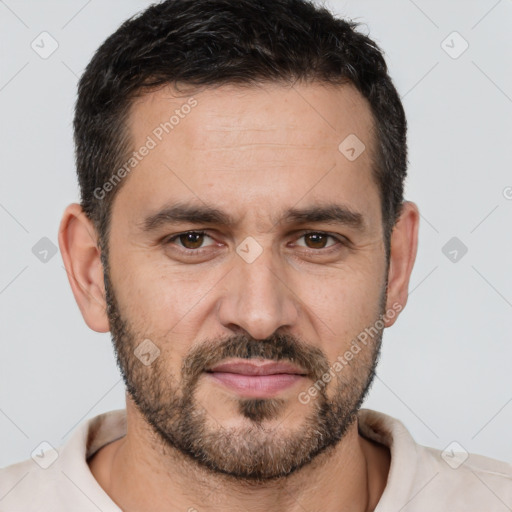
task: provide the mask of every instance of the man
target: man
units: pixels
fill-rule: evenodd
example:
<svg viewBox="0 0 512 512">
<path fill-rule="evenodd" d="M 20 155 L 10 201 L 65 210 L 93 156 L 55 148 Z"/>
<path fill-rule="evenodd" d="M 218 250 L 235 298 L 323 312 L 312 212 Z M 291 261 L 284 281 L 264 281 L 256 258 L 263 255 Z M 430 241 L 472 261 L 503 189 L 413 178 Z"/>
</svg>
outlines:
<svg viewBox="0 0 512 512">
<path fill-rule="evenodd" d="M 475 455 L 458 465 L 447 465 L 439 451 L 417 445 L 400 422 L 379 412 L 359 409 L 374 377 L 384 328 L 392 325 L 407 302 L 408 284 L 416 254 L 419 218 L 417 205 L 402 198 L 407 164 L 405 115 L 379 48 L 350 22 L 334 18 L 329 12 L 303 0 L 167 0 L 126 22 L 100 47 L 80 80 L 74 125 L 81 204 L 71 204 L 64 213 L 58 239 L 72 289 L 87 326 L 98 332 L 110 331 L 127 391 L 126 410 L 108 412 L 82 423 L 46 470 L 27 460 L 0 471 L 0 511 L 212 511 L 223 510 L 282 511 L 504 511 L 512 508 L 512 465 Z"/>
</svg>

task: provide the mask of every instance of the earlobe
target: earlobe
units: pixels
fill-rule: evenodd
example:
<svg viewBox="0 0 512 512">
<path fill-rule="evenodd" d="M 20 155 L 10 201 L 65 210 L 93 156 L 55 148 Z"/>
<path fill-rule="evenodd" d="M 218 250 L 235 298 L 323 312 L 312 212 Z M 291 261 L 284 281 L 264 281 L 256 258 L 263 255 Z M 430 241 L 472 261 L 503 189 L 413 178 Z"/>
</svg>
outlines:
<svg viewBox="0 0 512 512">
<path fill-rule="evenodd" d="M 105 294 L 103 276 L 103 268 L 100 257 L 100 252 L 97 241 L 97 234 L 92 223 L 84 213 L 79 204 L 72 203 L 65 210 L 60 224 L 58 237 L 60 249 L 70 284 L 76 301 L 87 325 L 93 330 L 99 332 L 106 332 L 110 330 L 106 308 Z"/>
<path fill-rule="evenodd" d="M 419 221 L 419 211 L 416 204 L 409 201 L 404 201 L 401 214 L 393 230 L 391 237 L 391 245 L 386 310 L 395 309 L 398 307 L 400 312 L 405 307 L 408 297 L 408 287 L 417 252 Z M 384 319 L 386 327 L 393 325 L 398 315 Z"/>
</svg>

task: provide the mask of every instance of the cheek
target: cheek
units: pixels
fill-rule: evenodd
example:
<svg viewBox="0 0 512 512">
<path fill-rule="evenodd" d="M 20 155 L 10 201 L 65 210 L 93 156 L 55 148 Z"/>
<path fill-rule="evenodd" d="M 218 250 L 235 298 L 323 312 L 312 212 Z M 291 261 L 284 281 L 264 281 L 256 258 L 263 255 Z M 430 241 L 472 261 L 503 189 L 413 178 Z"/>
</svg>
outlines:
<svg viewBox="0 0 512 512">
<path fill-rule="evenodd" d="M 379 311 L 380 298 L 382 291 L 382 284 L 379 279 L 343 271 L 336 275 L 331 275 L 329 279 L 310 284 L 306 279 L 303 283 L 299 294 L 305 305 L 312 309 L 315 314 L 327 324 L 335 334 L 341 334 L 352 326 L 363 326 L 367 321 L 372 320 Z"/>
<path fill-rule="evenodd" d="M 313 324 L 322 349 L 330 362 L 335 361 L 337 357 L 343 354 L 350 348 L 353 341 L 368 327 L 373 326 L 379 317 L 381 294 L 383 293 L 381 279 L 371 279 L 360 274 L 340 274 L 338 278 L 332 278 L 321 287 L 303 285 L 299 295 L 311 313 L 309 319 Z"/>
<path fill-rule="evenodd" d="M 189 331 L 191 324 L 191 320 L 200 315 L 207 303 L 209 293 L 222 276 L 218 272 L 201 270 L 197 267 L 191 270 L 184 267 L 152 262 L 142 259 L 135 258 L 125 266 L 124 275 L 120 280 L 120 286 L 116 287 L 116 293 L 119 297 L 119 302 L 123 305 L 123 309 L 133 325 L 152 333 L 155 337 L 165 335 L 171 339 L 173 334 L 183 333 L 186 325 Z M 190 333 L 193 339 L 194 333 Z"/>
</svg>

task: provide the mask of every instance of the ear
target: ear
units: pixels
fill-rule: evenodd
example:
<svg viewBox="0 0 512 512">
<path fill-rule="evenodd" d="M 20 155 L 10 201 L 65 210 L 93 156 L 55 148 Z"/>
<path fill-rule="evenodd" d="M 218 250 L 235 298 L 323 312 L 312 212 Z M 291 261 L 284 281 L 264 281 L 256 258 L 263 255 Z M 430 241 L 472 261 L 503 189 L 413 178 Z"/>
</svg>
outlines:
<svg viewBox="0 0 512 512">
<path fill-rule="evenodd" d="M 388 288 L 387 293 L 386 312 L 391 309 L 400 311 L 405 307 L 408 297 L 408 288 L 410 277 L 416 257 L 418 240 L 419 218 L 419 211 L 416 204 L 409 201 L 405 201 L 399 218 L 393 230 L 391 237 L 390 260 L 388 276 Z M 385 314 L 385 326 L 388 327 L 394 324 L 398 315 L 394 315 L 391 319 Z M 400 309 L 397 308 L 397 304 L 400 305 Z"/>
<path fill-rule="evenodd" d="M 106 332 L 110 330 L 106 308 L 105 293 L 103 277 L 103 268 L 100 257 L 97 234 L 92 223 L 83 211 L 79 204 L 72 203 L 65 210 L 60 224 L 58 240 L 61 253 L 70 284 L 76 301 L 87 325 L 93 330 L 99 332 Z"/>
</svg>

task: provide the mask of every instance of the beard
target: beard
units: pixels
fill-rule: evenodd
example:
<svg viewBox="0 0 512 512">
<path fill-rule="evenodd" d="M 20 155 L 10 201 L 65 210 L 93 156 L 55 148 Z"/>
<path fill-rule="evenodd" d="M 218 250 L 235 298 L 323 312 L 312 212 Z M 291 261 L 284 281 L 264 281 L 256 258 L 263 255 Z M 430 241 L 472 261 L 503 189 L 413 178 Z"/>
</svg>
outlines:
<svg viewBox="0 0 512 512">
<path fill-rule="evenodd" d="M 218 474 L 228 475 L 248 484 L 255 484 L 286 477 L 310 463 L 320 454 L 336 446 L 357 418 L 357 414 L 371 386 L 380 352 L 383 328 L 370 341 L 327 385 L 322 380 L 322 376 L 329 373 L 330 363 L 322 350 L 287 334 L 276 333 L 267 339 L 257 340 L 242 334 L 219 340 L 206 340 L 191 348 L 182 361 L 180 375 L 172 375 L 165 357 L 159 356 L 147 367 L 135 356 L 134 351 L 145 337 L 132 329 L 127 318 L 123 318 L 110 281 L 108 265 L 103 265 L 107 307 L 111 335 L 117 360 L 127 391 L 137 408 L 160 442 L 164 453 L 178 451 L 200 466 Z M 317 382 L 317 395 L 306 405 L 279 398 L 234 398 L 238 415 L 244 419 L 243 426 L 227 427 L 220 424 L 199 401 L 196 395 L 199 380 L 207 369 L 227 358 L 262 358 L 277 361 L 289 361 L 307 370 L 308 388 Z M 282 426 L 289 406 L 296 415 L 297 407 L 304 409 L 304 418 L 296 428 Z M 170 339 L 152 339 L 154 343 L 168 354 Z M 385 310 L 387 281 L 380 299 L 380 319 Z M 344 343 L 342 353 L 349 348 Z"/>
</svg>

